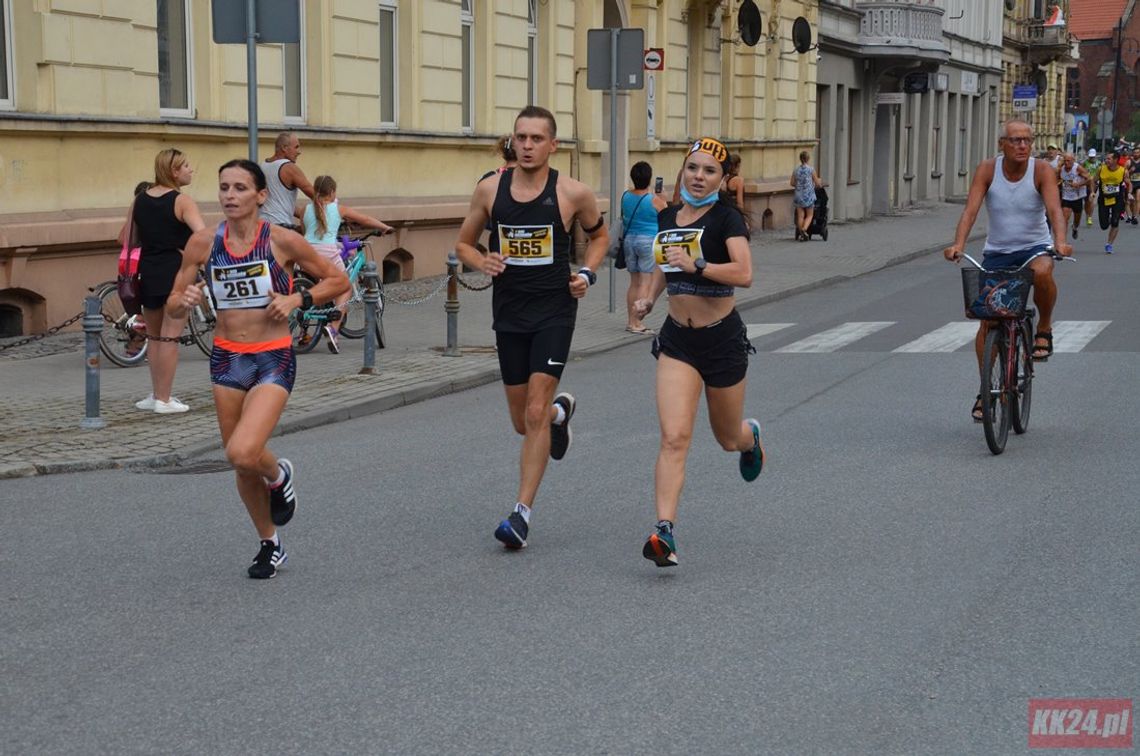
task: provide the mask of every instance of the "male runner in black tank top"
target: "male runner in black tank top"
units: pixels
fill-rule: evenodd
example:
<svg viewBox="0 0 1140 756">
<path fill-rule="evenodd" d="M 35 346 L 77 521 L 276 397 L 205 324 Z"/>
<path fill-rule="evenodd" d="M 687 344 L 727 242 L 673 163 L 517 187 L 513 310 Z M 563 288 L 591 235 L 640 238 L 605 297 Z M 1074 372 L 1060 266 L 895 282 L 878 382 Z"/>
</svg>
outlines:
<svg viewBox="0 0 1140 756">
<path fill-rule="evenodd" d="M 478 183 L 456 245 L 457 256 L 466 265 L 493 277 L 493 322 L 500 365 L 512 426 L 523 438 L 520 462 L 520 481 L 514 510 L 501 522 L 494 535 L 509 549 L 526 547 L 530 513 L 549 458 L 562 459 L 571 444 L 569 422 L 575 410 L 575 398 L 567 392 L 554 395 L 569 353 L 578 302 L 597 278 L 592 271 L 604 260 L 609 238 L 591 188 L 552 169 L 548 160 L 557 147 L 555 117 L 546 109 L 529 105 L 516 116 L 512 145 L 518 157 L 517 167 Z M 576 219 L 590 238 L 582 269 L 570 270 L 571 226 Z M 484 256 L 474 245 L 489 220 L 491 231 L 490 252 Z"/>
</svg>

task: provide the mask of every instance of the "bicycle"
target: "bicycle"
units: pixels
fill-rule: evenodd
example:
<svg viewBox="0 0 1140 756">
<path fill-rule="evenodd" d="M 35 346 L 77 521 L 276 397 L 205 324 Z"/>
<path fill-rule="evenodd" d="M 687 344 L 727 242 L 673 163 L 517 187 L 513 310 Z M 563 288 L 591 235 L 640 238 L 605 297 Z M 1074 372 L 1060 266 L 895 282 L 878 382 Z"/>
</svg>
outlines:
<svg viewBox="0 0 1140 756">
<path fill-rule="evenodd" d="M 99 339 L 100 350 L 111 362 L 122 367 L 131 367 L 142 363 L 145 359 L 148 342 L 145 322 L 141 314 L 133 315 L 126 312 L 119 298 L 116 281 L 105 281 L 88 289 L 99 297 L 104 323 Z M 193 342 L 206 356 L 210 356 L 213 345 L 213 333 L 216 322 L 216 315 L 208 295 L 201 303 L 190 310 L 187 325 Z"/>
<path fill-rule="evenodd" d="M 341 253 L 351 285 L 351 294 L 342 311 L 332 304 L 303 310 L 296 310 L 290 320 L 290 330 L 294 337 L 294 349 L 299 353 L 307 353 L 315 348 L 328 324 L 339 320 L 338 334 L 350 339 L 364 338 L 366 332 L 366 321 L 363 274 L 365 264 L 372 256 L 369 237 L 383 235 L 382 231 L 374 230 L 355 240 L 346 234 L 339 237 Z M 386 343 L 383 319 L 385 300 L 383 281 L 378 276 L 379 290 L 379 299 L 375 307 L 375 329 L 378 348 L 384 348 Z M 315 282 L 306 275 L 302 269 L 298 268 L 294 272 L 293 283 L 295 291 L 314 286 Z"/>
<path fill-rule="evenodd" d="M 992 454 L 999 455 L 1004 451 L 1010 427 L 1019 435 L 1028 431 L 1032 397 L 1034 333 L 1033 324 L 1036 311 L 1028 305 L 1034 272 L 1027 267 L 1035 257 L 1050 255 L 1056 260 L 1073 260 L 1057 254 L 1049 247 L 1028 258 L 1019 268 L 987 270 L 971 256 L 961 255 L 975 267 L 962 269 L 963 291 L 967 318 L 987 321 L 989 325 L 984 342 L 980 375 L 981 383 L 979 393 L 986 442 Z"/>
</svg>

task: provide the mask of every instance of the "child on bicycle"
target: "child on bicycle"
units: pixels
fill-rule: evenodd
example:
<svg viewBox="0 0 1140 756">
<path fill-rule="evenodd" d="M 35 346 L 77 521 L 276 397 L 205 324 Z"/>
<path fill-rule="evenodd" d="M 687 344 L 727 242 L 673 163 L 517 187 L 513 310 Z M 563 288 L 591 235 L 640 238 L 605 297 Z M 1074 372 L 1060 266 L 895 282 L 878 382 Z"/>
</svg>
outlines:
<svg viewBox="0 0 1140 756">
<path fill-rule="evenodd" d="M 373 217 L 339 204 L 337 197 L 337 184 L 331 176 L 321 175 L 314 182 L 314 201 L 305 208 L 302 217 L 305 238 L 319 254 L 327 259 L 339 270 L 343 272 L 345 267 L 337 237 L 341 222 L 347 221 L 360 226 L 377 229 L 386 234 L 395 231 L 392 227 Z M 330 352 L 339 353 L 336 321 L 332 321 L 324 327 Z M 335 299 L 335 305 L 344 313 L 344 306 L 351 296 L 351 289 Z"/>
</svg>

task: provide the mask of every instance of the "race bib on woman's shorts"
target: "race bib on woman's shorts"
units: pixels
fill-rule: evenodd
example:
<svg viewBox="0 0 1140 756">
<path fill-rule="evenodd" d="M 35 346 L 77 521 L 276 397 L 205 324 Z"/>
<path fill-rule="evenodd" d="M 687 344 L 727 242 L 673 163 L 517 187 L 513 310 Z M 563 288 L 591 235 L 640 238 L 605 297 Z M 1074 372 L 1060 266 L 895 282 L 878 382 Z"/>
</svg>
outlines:
<svg viewBox="0 0 1140 756">
<path fill-rule="evenodd" d="M 261 260 L 226 266 L 213 266 L 210 270 L 211 279 L 210 283 L 213 296 L 217 309 L 244 309 L 265 307 L 269 304 L 272 285 L 268 261 Z"/>
<path fill-rule="evenodd" d="M 656 262 L 664 273 L 683 272 L 682 269 L 669 265 L 667 261 L 666 248 L 671 247 L 682 247 L 689 258 L 695 260 L 703 257 L 700 244 L 704 229 L 671 229 L 658 232 L 654 238 L 653 251 Z"/>
<path fill-rule="evenodd" d="M 499 250 L 506 264 L 524 266 L 549 265 L 554 262 L 553 225 L 531 226 L 509 226 L 500 224 L 498 228 L 499 238 Z"/>
</svg>

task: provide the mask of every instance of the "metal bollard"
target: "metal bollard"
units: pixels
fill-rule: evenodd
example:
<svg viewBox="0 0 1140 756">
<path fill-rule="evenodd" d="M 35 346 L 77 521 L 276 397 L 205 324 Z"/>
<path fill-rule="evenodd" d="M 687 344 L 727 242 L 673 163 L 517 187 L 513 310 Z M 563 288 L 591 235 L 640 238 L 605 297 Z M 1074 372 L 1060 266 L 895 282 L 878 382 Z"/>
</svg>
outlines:
<svg viewBox="0 0 1140 756">
<path fill-rule="evenodd" d="M 106 424 L 100 415 L 100 362 L 99 337 L 103 327 L 103 318 L 101 312 L 101 303 L 99 297 L 93 295 L 85 298 L 84 305 L 83 329 L 85 336 L 86 385 L 85 390 L 85 416 L 80 425 L 85 429 L 102 429 Z"/>
<path fill-rule="evenodd" d="M 364 286 L 363 299 L 364 303 L 366 332 L 364 339 L 364 359 L 360 374 L 373 374 L 375 370 L 375 358 L 377 347 L 377 334 L 376 309 L 380 299 L 379 279 L 375 261 L 369 261 L 365 265 L 361 278 Z"/>
<path fill-rule="evenodd" d="M 451 252 L 448 256 L 447 267 L 448 271 L 447 298 L 445 305 L 447 324 L 447 338 L 446 347 L 443 353 L 444 356 L 460 356 L 460 351 L 458 345 L 458 314 L 460 306 L 458 298 L 458 270 L 459 262 L 455 253 Z"/>
</svg>

